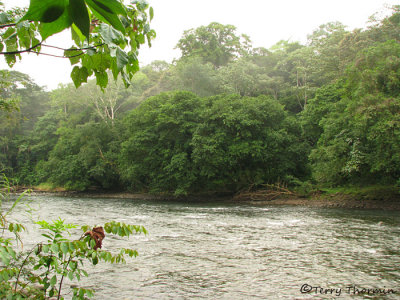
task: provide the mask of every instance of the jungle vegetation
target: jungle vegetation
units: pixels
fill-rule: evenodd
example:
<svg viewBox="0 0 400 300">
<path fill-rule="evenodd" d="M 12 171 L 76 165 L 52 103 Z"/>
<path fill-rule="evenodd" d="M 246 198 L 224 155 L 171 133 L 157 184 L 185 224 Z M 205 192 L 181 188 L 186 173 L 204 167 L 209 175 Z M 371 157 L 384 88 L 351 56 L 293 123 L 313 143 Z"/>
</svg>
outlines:
<svg viewBox="0 0 400 300">
<path fill-rule="evenodd" d="M 309 184 L 333 187 L 348 185 L 400 184 L 400 6 L 394 6 L 390 15 L 380 19 L 370 18 L 369 27 L 350 31 L 343 24 L 336 22 L 321 25 L 309 35 L 307 44 L 281 40 L 269 49 L 253 47 L 247 35 L 237 33 L 235 26 L 214 23 L 185 31 L 176 47 L 181 50 L 182 56 L 171 63 L 156 61 L 142 68 L 129 78 L 130 66 L 122 53 L 109 70 L 86 62 L 91 71 L 75 78 L 75 85 L 60 85 L 58 89 L 47 92 L 26 75 L 13 71 L 1 73 L 0 132 L 0 167 L 15 183 L 26 186 L 59 186 L 72 190 L 87 190 L 92 188 L 181 195 L 205 192 L 234 192 L 268 183 L 283 182 L 290 186 Z M 124 73 L 122 79 L 108 82 L 107 71 Z M 83 84 L 91 73 L 97 77 Z M 102 37 L 106 40 L 110 37 L 104 31 Z M 121 69 L 118 62 L 127 62 Z M 16 104 L 19 110 L 9 109 Z"/>
</svg>

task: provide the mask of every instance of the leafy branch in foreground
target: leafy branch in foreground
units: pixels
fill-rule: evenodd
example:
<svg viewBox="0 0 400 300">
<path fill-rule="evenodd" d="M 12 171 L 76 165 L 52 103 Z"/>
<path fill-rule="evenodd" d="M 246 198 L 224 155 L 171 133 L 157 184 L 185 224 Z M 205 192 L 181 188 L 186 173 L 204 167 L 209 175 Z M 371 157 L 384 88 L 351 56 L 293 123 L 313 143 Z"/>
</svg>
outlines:
<svg viewBox="0 0 400 300">
<path fill-rule="evenodd" d="M 66 223 L 60 218 L 51 222 L 43 221 L 36 222 L 42 232 L 42 236 L 46 240 L 36 244 L 27 252 L 20 251 L 13 241 L 21 241 L 20 233 L 26 228 L 21 224 L 7 222 L 7 217 L 22 200 L 25 194 L 21 194 L 13 203 L 8 211 L 0 210 L 0 224 L 1 228 L 0 243 L 0 299 L 20 299 L 24 298 L 43 299 L 50 297 L 56 297 L 63 300 L 62 293 L 65 277 L 72 281 L 80 281 L 82 276 L 89 276 L 83 268 L 85 262 L 95 265 L 101 261 L 112 263 L 126 263 L 126 257 L 136 257 L 138 254 L 136 250 L 122 248 L 116 253 L 101 249 L 103 240 L 108 233 L 122 237 L 128 237 L 133 234 L 140 233 L 148 234 L 143 226 L 130 225 L 113 221 L 106 223 L 102 226 L 91 228 L 86 225 L 81 227 L 82 233 L 77 240 L 66 238 L 66 233 L 70 235 L 70 231 L 76 229 L 77 225 Z M 74 287 L 72 299 L 85 299 L 94 295 L 94 290 L 81 287 Z M 1 183 L 1 199 L 9 200 L 10 186 L 7 178 L 3 176 Z M 14 233 L 15 239 L 7 237 Z"/>
<path fill-rule="evenodd" d="M 0 54 L 4 56 L 9 67 L 13 67 L 17 60 L 21 58 L 21 53 L 33 53 L 65 58 L 69 58 L 71 65 L 75 65 L 71 73 L 71 77 L 76 87 L 87 81 L 88 77 L 95 75 L 97 84 L 103 89 L 108 85 L 108 76 L 107 71 L 111 71 L 115 80 L 120 74 L 125 85 L 129 86 L 132 76 L 139 70 L 138 57 L 140 45 L 147 43 L 151 47 L 151 41 L 155 36 L 155 31 L 150 28 L 150 23 L 155 13 L 145 0 L 133 1 L 128 5 L 124 5 L 121 1 L 115 0 L 31 0 L 28 9 L 14 9 L 6 12 L 2 3 L 0 1 Z M 67 28 L 71 29 L 73 45 L 67 49 L 43 44 L 48 37 L 63 31 Z M 55 55 L 42 52 L 42 48 L 47 46 L 64 51 L 63 55 Z"/>
</svg>

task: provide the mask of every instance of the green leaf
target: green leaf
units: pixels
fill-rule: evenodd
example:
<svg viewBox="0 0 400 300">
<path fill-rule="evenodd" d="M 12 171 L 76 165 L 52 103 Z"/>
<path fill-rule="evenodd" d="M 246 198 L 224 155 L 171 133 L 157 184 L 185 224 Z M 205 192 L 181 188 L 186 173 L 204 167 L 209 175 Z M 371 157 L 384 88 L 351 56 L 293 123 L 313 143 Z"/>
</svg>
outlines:
<svg viewBox="0 0 400 300">
<path fill-rule="evenodd" d="M 124 42 L 124 36 L 118 31 L 112 27 L 106 24 L 102 23 L 103 24 L 100 24 L 99 32 L 102 37 L 107 44 L 115 44 L 117 45 Z"/>
<path fill-rule="evenodd" d="M 57 276 L 55 275 L 51 278 L 50 283 L 50 285 L 53 286 L 55 286 L 57 282 Z"/>
<path fill-rule="evenodd" d="M 96 80 L 96 84 L 101 88 L 103 89 L 107 87 L 108 83 L 108 74 L 105 72 L 95 72 Z"/>
<path fill-rule="evenodd" d="M 86 2 L 90 8 L 91 8 L 93 13 L 98 19 L 111 25 L 116 29 L 120 31 L 125 34 L 125 29 L 118 16 L 116 13 L 111 13 L 100 6 L 98 5 L 99 1 L 90 0 L 86 0 Z"/>
<path fill-rule="evenodd" d="M 19 39 L 19 43 L 21 48 L 23 47 L 27 49 L 30 48 L 31 44 L 31 40 L 29 32 L 27 28 L 23 27 L 17 30 L 17 34 Z"/>
<path fill-rule="evenodd" d="M 110 13 L 118 14 L 126 16 L 126 11 L 123 5 L 119 2 L 115 0 L 92 0 L 96 5 L 102 8 L 106 11 Z"/>
<path fill-rule="evenodd" d="M 85 53 L 81 50 L 75 50 L 72 48 L 73 49 L 69 49 L 65 51 L 64 52 L 64 56 L 69 58 L 71 65 L 72 65 L 76 64 L 80 62 L 81 56 Z"/>
<path fill-rule="evenodd" d="M 116 53 L 117 65 L 118 71 L 121 71 L 129 62 L 129 58 L 127 54 L 118 47 Z"/>
<path fill-rule="evenodd" d="M 14 54 L 5 54 L 5 58 L 7 63 L 9 67 L 13 67 L 13 66 L 16 62 L 16 55 Z"/>
<path fill-rule="evenodd" d="M 63 253 L 66 254 L 69 252 L 69 248 L 67 243 L 63 242 L 60 244 L 60 248 Z"/>
<path fill-rule="evenodd" d="M 49 246 L 47 245 L 43 245 L 42 247 L 42 251 L 45 253 L 47 253 L 49 250 Z"/>
<path fill-rule="evenodd" d="M 57 244 L 52 244 L 50 247 L 51 251 L 55 253 L 57 253 L 59 250 L 59 248 Z"/>
<path fill-rule="evenodd" d="M 78 88 L 82 83 L 87 82 L 87 78 L 89 77 L 89 73 L 86 67 L 83 67 L 81 68 L 77 66 L 75 66 L 72 71 L 71 73 L 71 77 L 73 81 L 76 88 Z"/>
<path fill-rule="evenodd" d="M 153 7 L 150 7 L 149 12 L 150 17 L 150 21 L 153 19 L 154 15 L 154 11 Z"/>
<path fill-rule="evenodd" d="M 119 72 L 116 61 L 114 59 L 111 63 L 111 69 L 113 76 L 114 80 L 117 80 Z"/>
<path fill-rule="evenodd" d="M 11 36 L 16 33 L 16 29 L 13 27 L 9 27 L 4 33 L 2 36 L 2 39 L 5 40 L 7 39 Z"/>
<path fill-rule="evenodd" d="M 30 5 L 27 12 L 20 21 L 29 20 L 34 21 L 38 21 L 46 23 L 50 23 L 56 20 L 64 13 L 66 6 L 68 2 L 67 0 L 31 0 Z"/>
<path fill-rule="evenodd" d="M 72 39 L 76 44 L 77 45 L 81 45 L 81 43 L 85 41 L 86 37 L 82 34 L 78 27 L 74 24 L 72 24 L 71 29 L 71 35 Z"/>
<path fill-rule="evenodd" d="M 144 11 L 147 7 L 148 5 L 147 1 L 143 0 L 139 0 L 137 3 L 137 7 L 140 11 Z"/>
<path fill-rule="evenodd" d="M 84 0 L 70 0 L 68 8 L 68 10 L 71 16 L 71 18 L 73 22 L 80 30 L 84 36 L 88 39 L 89 39 L 90 22 L 88 11 L 85 3 Z"/>
<path fill-rule="evenodd" d="M 4 13 L 0 13 L 0 24 L 5 24 L 9 22 L 9 18 L 8 14 Z"/>
<path fill-rule="evenodd" d="M 63 13 L 58 19 L 53 22 L 49 23 L 41 23 L 39 30 L 43 40 L 56 33 L 58 33 L 71 26 L 72 22 L 71 16 L 68 10 L 66 8 Z"/>
<path fill-rule="evenodd" d="M 69 274 L 67 275 L 70 280 L 72 281 L 74 276 L 74 273 L 71 271 L 67 273 Z"/>
</svg>

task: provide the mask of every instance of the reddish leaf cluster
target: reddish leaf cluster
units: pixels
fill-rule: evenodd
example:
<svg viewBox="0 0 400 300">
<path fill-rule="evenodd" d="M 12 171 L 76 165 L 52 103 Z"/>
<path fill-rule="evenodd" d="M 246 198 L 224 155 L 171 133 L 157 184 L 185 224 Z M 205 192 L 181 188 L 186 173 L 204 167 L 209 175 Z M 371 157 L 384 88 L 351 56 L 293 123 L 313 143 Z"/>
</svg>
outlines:
<svg viewBox="0 0 400 300">
<path fill-rule="evenodd" d="M 87 231 L 85 234 L 85 236 L 89 236 L 88 235 L 93 239 L 95 240 L 96 244 L 94 248 L 94 250 L 98 250 L 97 249 L 102 247 L 102 240 L 104 239 L 105 235 L 105 233 L 103 227 L 94 227 L 91 231 Z"/>
</svg>

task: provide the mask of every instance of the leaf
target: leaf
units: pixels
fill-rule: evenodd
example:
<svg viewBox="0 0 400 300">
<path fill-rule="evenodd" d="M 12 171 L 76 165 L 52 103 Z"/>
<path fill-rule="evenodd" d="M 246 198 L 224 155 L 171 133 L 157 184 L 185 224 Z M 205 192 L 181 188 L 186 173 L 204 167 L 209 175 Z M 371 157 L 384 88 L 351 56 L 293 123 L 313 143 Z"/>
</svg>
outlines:
<svg viewBox="0 0 400 300">
<path fill-rule="evenodd" d="M 107 87 L 108 83 L 108 74 L 105 72 L 95 72 L 96 80 L 96 84 L 101 88 L 103 89 Z"/>
<path fill-rule="evenodd" d="M 53 286 L 55 286 L 57 282 L 57 276 L 55 275 L 51 278 L 50 283 L 50 285 Z"/>
<path fill-rule="evenodd" d="M 9 18 L 8 14 L 4 13 L 0 13 L 0 24 L 5 24 L 9 22 Z"/>
<path fill-rule="evenodd" d="M 118 47 L 116 53 L 117 65 L 118 71 L 121 71 L 129 62 L 129 58 L 127 54 Z"/>
<path fill-rule="evenodd" d="M 125 88 L 128 88 L 131 84 L 131 82 L 129 76 L 123 71 L 121 71 L 121 73 L 123 81 Z"/>
<path fill-rule="evenodd" d="M 34 21 L 38 21 L 46 23 L 51 23 L 58 19 L 64 12 L 67 4 L 67 0 L 31 0 L 30 5 L 27 12 L 20 21 L 29 20 Z"/>
<path fill-rule="evenodd" d="M 153 19 L 154 15 L 154 11 L 153 7 L 150 7 L 149 11 L 150 21 Z"/>
<path fill-rule="evenodd" d="M 52 244 L 50 247 L 51 251 L 55 253 L 57 253 L 59 250 L 59 248 L 57 244 Z"/>
<path fill-rule="evenodd" d="M 88 11 L 86 6 L 84 0 L 70 0 L 68 8 L 72 21 L 80 30 L 84 36 L 88 39 L 89 39 L 90 22 Z"/>
<path fill-rule="evenodd" d="M 69 252 L 69 248 L 67 243 L 63 242 L 60 244 L 60 248 L 63 253 L 66 254 Z"/>
<path fill-rule="evenodd" d="M 71 29 L 71 36 L 72 40 L 77 44 L 75 45 L 81 45 L 81 43 L 85 41 L 86 37 L 82 34 L 78 27 L 74 24 L 72 24 Z"/>
<path fill-rule="evenodd" d="M 81 68 L 77 66 L 75 66 L 72 71 L 71 73 L 71 77 L 73 81 L 76 88 L 78 88 L 82 83 L 87 82 L 87 78 L 89 77 L 89 73 L 86 67 L 83 67 Z"/>
<path fill-rule="evenodd" d="M 93 0 L 93 2 L 103 9 L 108 12 L 122 15 L 126 16 L 126 11 L 123 5 L 119 2 L 115 0 Z"/>
<path fill-rule="evenodd" d="M 67 273 L 69 274 L 67 275 L 70 280 L 72 281 L 74 276 L 74 273 L 71 271 Z"/>
<path fill-rule="evenodd" d="M 21 48 L 23 47 L 27 49 L 31 46 L 31 40 L 29 32 L 25 27 L 24 27 L 17 29 L 17 34 L 19 39 L 19 43 Z"/>
<path fill-rule="evenodd" d="M 7 63 L 10 68 L 14 67 L 13 66 L 16 62 L 16 55 L 14 54 L 5 54 L 5 58 Z"/>
<path fill-rule="evenodd" d="M 41 35 L 43 40 L 56 33 L 58 33 L 71 26 L 72 22 L 72 20 L 69 11 L 65 9 L 63 13 L 56 21 L 49 23 L 42 23 L 40 27 L 39 26 L 39 31 Z"/>
<path fill-rule="evenodd" d="M 117 64 L 115 60 L 114 59 L 111 63 L 111 69 L 113 76 L 114 80 L 117 80 L 119 72 L 118 69 Z"/>
<path fill-rule="evenodd" d="M 143 0 L 139 0 L 137 3 L 137 7 L 140 11 L 144 11 L 147 7 L 148 5 L 147 1 Z"/>
<path fill-rule="evenodd" d="M 98 5 L 98 1 L 90 0 L 86 0 L 86 2 L 90 8 L 91 8 L 93 13 L 98 19 L 111 25 L 116 29 L 120 31 L 125 34 L 125 29 L 123 25 L 118 17 L 118 15 L 114 13 L 110 13 L 110 12 L 105 10 L 101 7 Z"/>
<path fill-rule="evenodd" d="M 72 49 L 65 50 L 64 52 L 64 56 L 69 58 L 71 65 L 78 64 L 81 58 L 81 56 L 85 53 L 81 50 L 79 50 L 71 48 Z"/>
<path fill-rule="evenodd" d="M 99 32 L 100 34 L 104 40 L 107 44 L 115 44 L 117 45 L 124 42 L 124 36 L 118 31 L 111 26 L 103 23 L 100 25 Z"/>
</svg>

